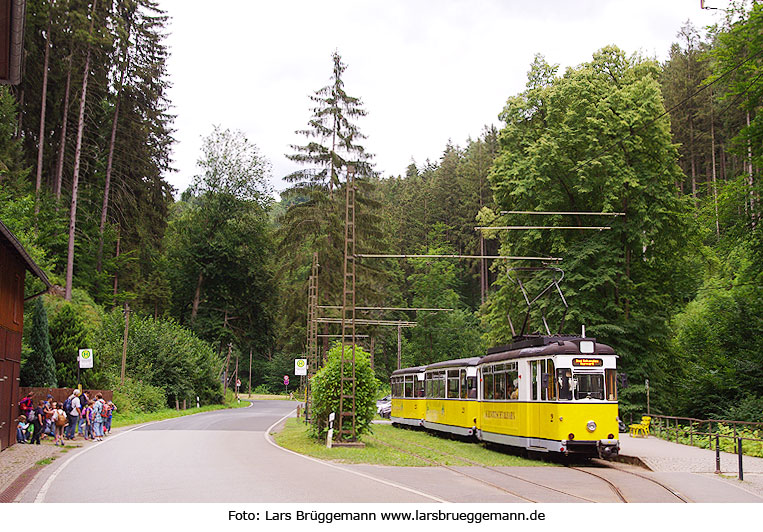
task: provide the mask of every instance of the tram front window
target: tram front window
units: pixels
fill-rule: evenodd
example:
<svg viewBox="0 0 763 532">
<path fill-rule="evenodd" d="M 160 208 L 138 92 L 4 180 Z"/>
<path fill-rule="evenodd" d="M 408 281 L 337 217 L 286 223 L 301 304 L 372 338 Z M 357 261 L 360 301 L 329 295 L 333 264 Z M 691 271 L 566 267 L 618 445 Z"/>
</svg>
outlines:
<svg viewBox="0 0 763 532">
<path fill-rule="evenodd" d="M 604 400 L 604 379 L 602 374 L 584 374 L 576 373 L 574 377 L 577 385 L 575 388 L 575 399 L 595 399 Z"/>
</svg>

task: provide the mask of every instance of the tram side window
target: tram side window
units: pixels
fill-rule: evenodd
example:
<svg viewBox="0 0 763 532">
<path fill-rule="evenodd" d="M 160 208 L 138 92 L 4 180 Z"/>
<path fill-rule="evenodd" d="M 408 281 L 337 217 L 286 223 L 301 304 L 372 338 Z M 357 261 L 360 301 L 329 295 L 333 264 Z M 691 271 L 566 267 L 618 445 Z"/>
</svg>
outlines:
<svg viewBox="0 0 763 532">
<path fill-rule="evenodd" d="M 466 370 L 462 369 L 459 372 L 460 389 L 460 393 L 459 397 L 462 399 L 467 399 L 467 394 L 468 386 L 467 388 Z"/>
<path fill-rule="evenodd" d="M 612 401 L 618 401 L 617 395 L 616 374 L 616 369 L 605 369 L 606 382 L 607 400 Z"/>
<path fill-rule="evenodd" d="M 467 397 L 470 399 L 477 399 L 477 378 L 473 376 L 471 377 L 467 377 Z"/>
<path fill-rule="evenodd" d="M 507 399 L 513 400 L 517 400 L 519 395 L 519 384 L 518 373 L 516 369 L 512 369 L 507 374 Z"/>
<path fill-rule="evenodd" d="M 431 374 L 427 373 L 425 376 L 425 393 L 427 397 L 433 397 L 433 391 L 432 382 L 433 384 L 432 376 Z"/>
<path fill-rule="evenodd" d="M 414 376 L 410 375 L 406 376 L 405 377 L 404 393 L 406 398 L 412 398 L 414 397 L 413 390 L 413 380 Z"/>
<path fill-rule="evenodd" d="M 414 380 L 415 393 L 417 398 L 426 398 L 425 389 L 425 380 L 420 380 L 417 375 Z"/>
<path fill-rule="evenodd" d="M 458 370 L 449 370 L 447 373 L 447 398 L 452 398 L 457 399 L 459 396 L 459 374 Z"/>
<path fill-rule="evenodd" d="M 437 373 L 437 381 L 436 379 L 437 387 L 437 393 L 436 397 L 441 398 L 446 398 L 446 376 L 444 371 Z"/>
<path fill-rule="evenodd" d="M 559 400 L 572 400 L 572 374 L 570 369 L 563 369 L 561 368 L 556 370 L 557 377 L 557 381 L 559 388 Z"/>
<path fill-rule="evenodd" d="M 556 401 L 557 389 L 557 382 L 555 378 L 554 364 L 553 360 L 548 359 L 547 363 L 548 385 L 547 395 L 548 393 L 548 399 L 552 401 Z"/>
<path fill-rule="evenodd" d="M 538 361 L 531 361 L 532 387 L 532 400 L 538 400 Z"/>
<path fill-rule="evenodd" d="M 488 400 L 492 400 L 494 397 L 494 389 L 493 387 L 494 375 L 491 373 L 484 375 L 484 386 L 483 395 L 484 399 Z"/>
<path fill-rule="evenodd" d="M 494 399 L 499 400 L 506 400 L 506 372 L 502 372 L 495 374 L 494 379 L 494 389 L 495 387 L 494 395 Z"/>
</svg>

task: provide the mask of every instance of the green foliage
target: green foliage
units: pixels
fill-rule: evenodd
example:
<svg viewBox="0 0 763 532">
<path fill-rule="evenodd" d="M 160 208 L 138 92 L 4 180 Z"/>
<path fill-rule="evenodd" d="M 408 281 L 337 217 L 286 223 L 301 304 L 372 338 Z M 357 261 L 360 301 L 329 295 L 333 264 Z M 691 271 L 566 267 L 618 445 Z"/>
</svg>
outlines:
<svg viewBox="0 0 763 532">
<path fill-rule="evenodd" d="M 648 378 L 658 385 L 672 369 L 666 355 L 669 316 L 694 285 L 687 258 L 695 238 L 686 202 L 676 197 L 675 184 L 681 176 L 667 121 L 657 119 L 664 113 L 656 63 L 636 56 L 629 58 L 616 47 L 607 47 L 595 53 L 592 60 L 557 76 L 556 68 L 537 57 L 528 76 L 527 91 L 509 100 L 501 116 L 507 125 L 498 136 L 502 147 L 490 177 L 500 210 L 527 211 L 624 212 L 625 216 L 602 220 L 611 231 L 507 231 L 501 235 L 501 254 L 563 256 L 564 294 L 570 305 L 564 333 L 585 324 L 590 335 L 615 347 L 620 356 L 619 364 L 633 382 Z M 491 330 L 487 338 L 493 343 L 509 341 L 506 314 L 523 319 L 527 305 L 513 281 L 499 272 L 498 290 L 486 308 L 486 318 Z M 511 214 L 499 220 L 507 225 L 599 225 L 581 216 L 554 215 L 542 218 Z M 534 298 L 549 279 L 515 272 Z M 561 303 L 549 307 L 548 320 L 555 333 L 563 310 Z M 543 329 L 538 308 L 531 315 L 530 332 Z"/>
<path fill-rule="evenodd" d="M 21 386 L 40 387 L 57 387 L 56 366 L 52 353 L 49 338 L 49 330 L 47 314 L 41 298 L 36 298 L 33 303 L 32 320 L 29 343 L 29 353 L 23 362 L 21 370 Z"/>
<path fill-rule="evenodd" d="M 449 359 L 465 358 L 484 355 L 484 346 L 481 339 L 479 324 L 474 314 L 461 308 L 460 296 L 455 289 L 458 283 L 455 264 L 447 259 L 421 259 L 411 261 L 413 272 L 408 278 L 413 306 L 417 308 L 444 308 L 453 310 L 435 312 L 421 311 L 416 316 L 417 326 L 410 331 L 410 335 L 403 344 L 403 366 L 412 366 L 428 364 Z M 434 244 L 427 250 L 428 254 L 452 254 L 452 250 L 442 244 L 444 226 L 436 223 L 429 238 Z"/>
<path fill-rule="evenodd" d="M 210 345 L 171 319 L 155 319 L 132 313 L 130 319 L 126 360 L 126 376 L 145 384 L 163 390 L 165 405 L 174 406 L 175 400 L 186 400 L 194 404 L 198 395 L 202 404 L 219 403 L 222 399 L 221 385 L 217 377 L 220 365 L 214 350 Z M 104 372 L 109 375 L 108 382 L 112 383 L 120 376 L 125 324 L 124 314 L 119 310 L 115 310 L 105 316 L 103 326 L 94 339 L 94 350 L 97 356 L 96 363 L 101 364 Z"/>
<path fill-rule="evenodd" d="M 100 322 L 100 315 L 97 322 L 91 319 L 91 312 L 96 308 L 92 306 L 65 301 L 61 298 L 48 298 L 49 305 L 54 313 L 50 323 L 51 341 L 51 347 L 56 366 L 56 374 L 59 385 L 65 387 L 73 387 L 77 385 L 77 363 L 79 349 L 92 348 L 91 344 L 95 328 Z M 94 369 L 80 370 L 81 382 L 85 387 L 94 387 L 102 368 L 94 364 Z M 100 353 L 94 352 L 94 360 L 98 360 Z"/>
<path fill-rule="evenodd" d="M 325 438 L 328 430 L 328 417 L 330 413 L 335 412 L 334 430 L 338 432 L 340 420 L 339 409 L 341 382 L 341 362 L 342 348 L 341 344 L 337 344 L 329 351 L 327 363 L 316 374 L 312 379 L 313 409 L 314 422 L 311 431 L 315 438 Z M 360 347 L 356 345 L 354 370 L 355 380 L 355 426 L 357 434 L 360 435 L 369 431 L 371 422 L 376 412 L 375 406 L 376 394 L 378 384 L 371 368 L 369 354 Z M 352 347 L 348 346 L 345 351 L 345 376 L 352 375 L 353 368 L 352 359 Z M 345 418 L 343 422 L 345 429 L 351 428 L 351 419 Z"/>
<path fill-rule="evenodd" d="M 120 415 L 126 415 L 143 412 L 155 412 L 167 406 L 167 398 L 163 389 L 131 378 L 126 378 L 123 385 L 119 384 L 119 380 L 115 377 L 111 379 L 114 383 L 111 387 L 114 393 L 113 397 L 113 401 L 117 407 Z"/>
</svg>

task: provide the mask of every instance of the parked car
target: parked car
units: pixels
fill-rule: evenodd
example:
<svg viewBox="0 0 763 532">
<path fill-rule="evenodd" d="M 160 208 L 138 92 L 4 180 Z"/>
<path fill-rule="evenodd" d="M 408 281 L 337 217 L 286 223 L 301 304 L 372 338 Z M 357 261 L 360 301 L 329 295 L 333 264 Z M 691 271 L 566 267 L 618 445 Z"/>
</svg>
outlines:
<svg viewBox="0 0 763 532">
<path fill-rule="evenodd" d="M 391 395 L 388 395 L 376 401 L 377 414 L 384 418 L 390 418 L 391 414 Z"/>
</svg>

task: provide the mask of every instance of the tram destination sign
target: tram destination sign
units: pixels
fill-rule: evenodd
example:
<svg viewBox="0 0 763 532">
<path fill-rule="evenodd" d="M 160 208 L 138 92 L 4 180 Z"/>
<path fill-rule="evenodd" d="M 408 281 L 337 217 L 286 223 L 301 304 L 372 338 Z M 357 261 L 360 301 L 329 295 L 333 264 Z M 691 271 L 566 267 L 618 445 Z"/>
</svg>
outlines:
<svg viewBox="0 0 763 532">
<path fill-rule="evenodd" d="M 603 360 L 599 358 L 573 358 L 572 363 L 573 367 L 599 367 L 603 366 Z"/>
</svg>

